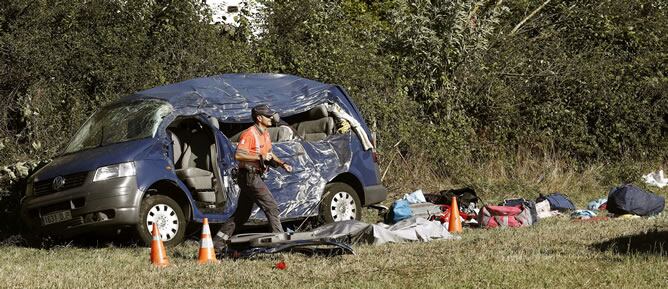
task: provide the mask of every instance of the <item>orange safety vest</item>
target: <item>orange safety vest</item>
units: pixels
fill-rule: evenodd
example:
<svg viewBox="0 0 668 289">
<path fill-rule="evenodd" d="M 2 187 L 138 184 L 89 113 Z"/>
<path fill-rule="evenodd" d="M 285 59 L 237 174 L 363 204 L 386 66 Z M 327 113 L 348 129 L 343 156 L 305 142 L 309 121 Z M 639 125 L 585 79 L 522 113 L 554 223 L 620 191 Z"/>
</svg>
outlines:
<svg viewBox="0 0 668 289">
<path fill-rule="evenodd" d="M 272 147 L 270 135 L 266 128 L 262 134 L 257 126 L 258 125 L 254 125 L 244 131 L 240 136 L 238 145 L 236 150 L 242 150 L 252 155 L 260 154 L 265 155 L 271 151 Z"/>
</svg>

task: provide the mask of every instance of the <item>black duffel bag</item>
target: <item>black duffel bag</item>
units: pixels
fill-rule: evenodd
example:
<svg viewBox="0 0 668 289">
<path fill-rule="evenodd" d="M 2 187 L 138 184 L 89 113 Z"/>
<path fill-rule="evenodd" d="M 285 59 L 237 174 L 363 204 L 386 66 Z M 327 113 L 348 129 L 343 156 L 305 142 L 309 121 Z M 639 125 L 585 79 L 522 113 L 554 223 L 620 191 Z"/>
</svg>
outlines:
<svg viewBox="0 0 668 289">
<path fill-rule="evenodd" d="M 643 216 L 655 215 L 663 211 L 665 204 L 665 198 L 639 188 L 631 184 L 626 184 L 626 185 L 615 188 L 610 191 L 608 195 L 607 210 L 612 213 L 620 215 L 623 214 L 633 214 Z"/>
</svg>

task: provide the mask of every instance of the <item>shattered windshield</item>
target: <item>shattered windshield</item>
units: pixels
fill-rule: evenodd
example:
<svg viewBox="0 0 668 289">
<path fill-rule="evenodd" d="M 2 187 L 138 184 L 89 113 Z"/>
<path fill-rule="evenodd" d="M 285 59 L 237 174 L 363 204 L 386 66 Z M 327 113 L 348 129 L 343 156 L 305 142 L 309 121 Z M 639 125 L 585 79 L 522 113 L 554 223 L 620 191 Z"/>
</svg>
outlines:
<svg viewBox="0 0 668 289">
<path fill-rule="evenodd" d="M 97 112 L 81 127 L 65 150 L 65 154 L 110 144 L 145 138 L 153 137 L 163 117 L 170 113 L 173 109 L 171 105 L 163 101 L 155 100 L 146 100 L 138 102 L 124 103 L 103 108 Z"/>
</svg>

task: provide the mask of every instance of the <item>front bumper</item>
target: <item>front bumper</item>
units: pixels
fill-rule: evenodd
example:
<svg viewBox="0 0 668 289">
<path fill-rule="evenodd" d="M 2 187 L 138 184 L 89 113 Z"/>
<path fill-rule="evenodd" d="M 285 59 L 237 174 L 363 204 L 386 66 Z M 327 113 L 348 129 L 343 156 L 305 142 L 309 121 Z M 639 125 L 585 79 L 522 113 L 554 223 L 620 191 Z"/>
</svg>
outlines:
<svg viewBox="0 0 668 289">
<path fill-rule="evenodd" d="M 139 218 L 140 192 L 137 187 L 136 177 L 122 177 L 93 183 L 91 173 L 82 186 L 45 195 L 27 197 L 21 201 L 21 216 L 26 224 L 33 230 L 37 230 L 44 233 L 62 236 L 70 236 L 86 232 L 104 230 L 113 227 L 119 227 L 136 224 Z M 45 225 L 42 218 L 46 215 L 69 210 L 71 214 L 71 219 Z"/>
</svg>

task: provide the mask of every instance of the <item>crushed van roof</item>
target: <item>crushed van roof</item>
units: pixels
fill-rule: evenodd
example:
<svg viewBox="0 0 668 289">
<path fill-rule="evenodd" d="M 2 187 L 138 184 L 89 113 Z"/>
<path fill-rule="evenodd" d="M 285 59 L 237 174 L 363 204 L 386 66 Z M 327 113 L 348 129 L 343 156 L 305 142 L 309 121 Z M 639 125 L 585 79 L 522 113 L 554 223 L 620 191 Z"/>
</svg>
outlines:
<svg viewBox="0 0 668 289">
<path fill-rule="evenodd" d="M 153 88 L 135 93 L 122 99 L 121 101 L 128 101 L 151 98 L 164 100 L 173 105 L 175 109 L 188 108 L 213 108 L 220 111 L 231 120 L 244 120 L 250 118 L 250 108 L 258 104 L 270 104 L 272 109 L 277 111 L 284 115 L 290 115 L 305 111 L 317 104 L 325 102 L 329 99 L 343 96 L 339 93 L 331 93 L 336 89 L 336 85 L 322 83 L 296 76 L 283 74 L 227 74 L 198 78 Z"/>
</svg>

